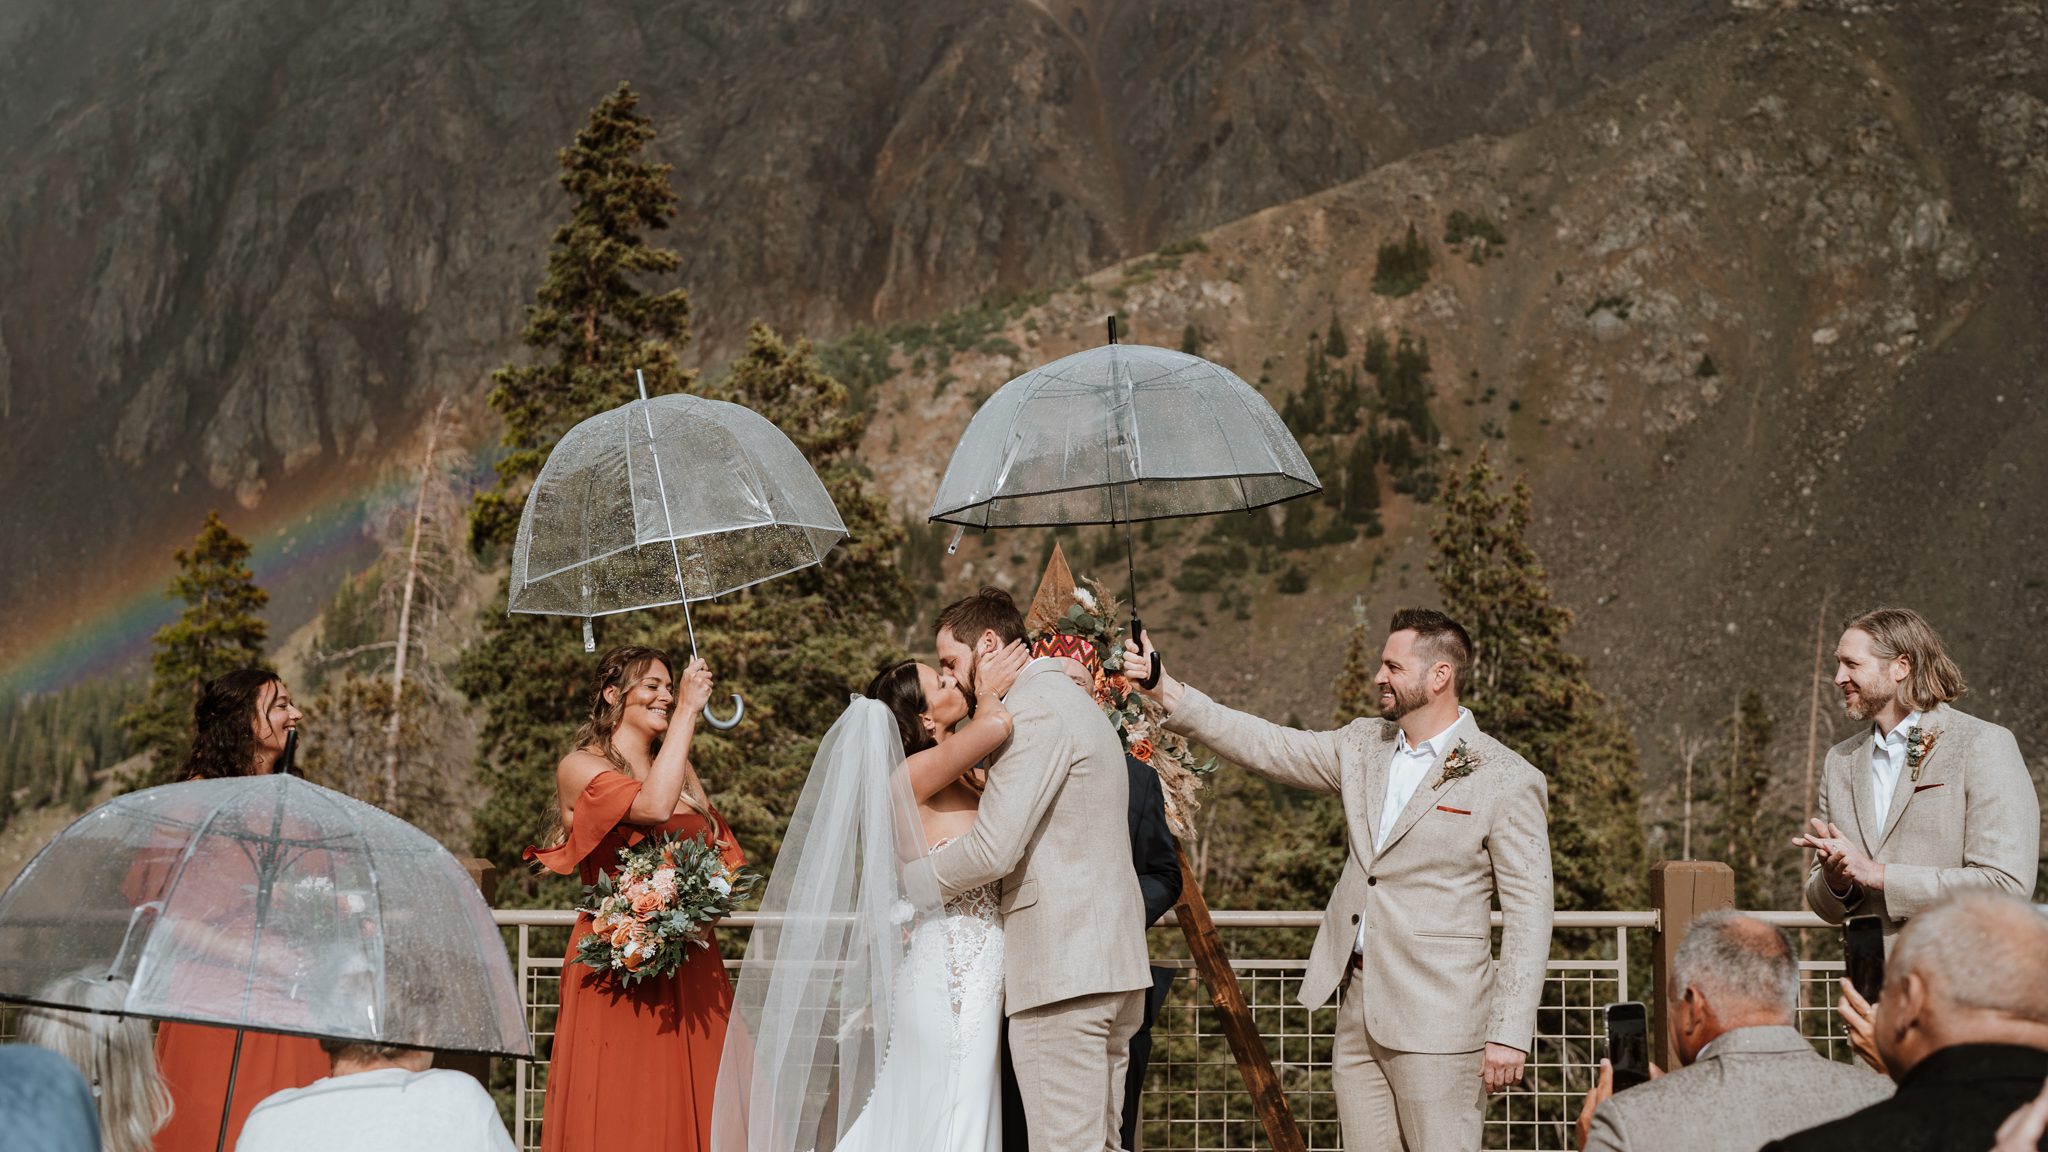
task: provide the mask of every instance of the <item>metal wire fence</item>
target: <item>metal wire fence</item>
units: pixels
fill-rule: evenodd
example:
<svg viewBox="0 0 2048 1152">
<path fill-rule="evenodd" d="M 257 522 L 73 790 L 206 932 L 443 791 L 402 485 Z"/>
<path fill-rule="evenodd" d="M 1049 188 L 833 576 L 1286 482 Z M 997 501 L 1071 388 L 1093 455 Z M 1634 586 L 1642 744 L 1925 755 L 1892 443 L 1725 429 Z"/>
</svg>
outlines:
<svg viewBox="0 0 2048 1152">
<path fill-rule="evenodd" d="M 1491 1099 L 1485 1123 L 1486 1148 L 1534 1152 L 1575 1148 L 1572 1120 L 1595 1077 L 1604 1042 L 1604 1006 L 1627 999 L 1650 1000 L 1647 958 L 1656 912 L 1560 913 L 1533 1047 L 1522 1086 Z M 1186 958 L 1155 960 L 1179 971 L 1153 1029 L 1153 1053 L 1143 1096 L 1140 1147 L 1147 1152 L 1229 1152 L 1268 1148 L 1205 986 Z M 1298 955 L 1233 958 L 1238 981 L 1310 1150 L 1339 1150 L 1342 1146 L 1330 1073 L 1335 1007 L 1308 1010 L 1293 1000 L 1305 965 L 1306 935 L 1321 918 L 1317 912 L 1216 912 L 1226 942 L 1255 933 L 1259 943 L 1299 936 Z M 574 914 L 557 911 L 503 911 L 497 914 L 515 961 L 537 1053 L 546 1054 L 552 1039 L 562 963 L 563 935 Z M 1821 1051 L 1838 1060 L 1850 1058 L 1834 1009 L 1840 960 L 1803 961 L 1799 1025 Z M 547 1067 L 545 1058 L 515 1064 L 502 1086 L 511 1095 L 514 1138 L 523 1149 L 538 1149 Z M 1832 929 L 1807 913 L 1771 913 L 1768 918 L 1797 933 Z M 1178 933 L 1154 935 L 1155 954 L 1164 953 Z M 735 917 L 724 926 L 734 933 L 750 926 L 750 917 Z"/>
</svg>

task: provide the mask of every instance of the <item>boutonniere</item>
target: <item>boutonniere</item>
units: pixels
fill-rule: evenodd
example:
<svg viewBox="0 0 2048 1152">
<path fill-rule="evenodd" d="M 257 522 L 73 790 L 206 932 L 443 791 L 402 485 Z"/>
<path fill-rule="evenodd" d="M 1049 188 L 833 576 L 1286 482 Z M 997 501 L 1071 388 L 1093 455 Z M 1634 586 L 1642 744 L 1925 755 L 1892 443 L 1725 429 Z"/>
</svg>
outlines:
<svg viewBox="0 0 2048 1152">
<path fill-rule="evenodd" d="M 1478 756 L 1462 738 L 1444 760 L 1440 776 L 1433 787 L 1441 787 L 1448 782 L 1469 776 L 1478 764 Z"/>
<path fill-rule="evenodd" d="M 1920 778 L 1923 765 L 1931 754 L 1940 734 L 1939 730 L 1916 725 L 1908 729 L 1906 740 L 1906 761 L 1911 781 L 1917 783 Z"/>
</svg>

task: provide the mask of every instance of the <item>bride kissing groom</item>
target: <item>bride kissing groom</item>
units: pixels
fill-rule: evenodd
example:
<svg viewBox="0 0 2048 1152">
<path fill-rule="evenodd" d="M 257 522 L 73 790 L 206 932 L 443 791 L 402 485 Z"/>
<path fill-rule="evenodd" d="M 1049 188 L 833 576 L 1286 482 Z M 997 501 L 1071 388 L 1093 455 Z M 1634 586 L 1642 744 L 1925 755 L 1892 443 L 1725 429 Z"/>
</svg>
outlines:
<svg viewBox="0 0 2048 1152">
<path fill-rule="evenodd" d="M 1006 592 L 985 589 L 945 607 L 936 624 L 937 669 L 909 662 L 881 672 L 823 739 L 781 849 L 743 965 L 714 1108 L 713 1147 L 723 1152 L 892 1151 L 981 1152 L 1000 1147 L 999 1040 L 1003 1015 L 1034 1152 L 1115 1152 L 1131 1041 L 1150 985 L 1143 901 L 1132 863 L 1127 813 L 1129 784 L 1122 742 L 1093 699 L 1051 658 L 1025 660 L 1025 619 Z"/>
</svg>

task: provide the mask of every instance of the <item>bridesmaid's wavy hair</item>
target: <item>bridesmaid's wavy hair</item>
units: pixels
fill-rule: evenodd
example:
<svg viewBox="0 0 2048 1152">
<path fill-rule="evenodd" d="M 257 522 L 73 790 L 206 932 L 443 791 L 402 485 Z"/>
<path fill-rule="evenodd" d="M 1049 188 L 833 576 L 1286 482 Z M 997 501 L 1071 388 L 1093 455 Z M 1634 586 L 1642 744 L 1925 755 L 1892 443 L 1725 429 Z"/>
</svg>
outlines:
<svg viewBox="0 0 2048 1152">
<path fill-rule="evenodd" d="M 603 756 L 621 774 L 631 776 L 631 769 L 612 742 L 625 710 L 627 690 L 656 663 L 672 671 L 673 664 L 666 652 L 652 647 L 625 645 L 612 648 L 601 656 L 590 687 L 586 716 L 574 735 L 573 749 L 591 751 Z M 558 787 L 549 806 L 545 829 L 536 844 L 544 851 L 559 847 L 568 839 Z M 616 700 L 607 700 L 607 691 L 616 688 L 620 691 Z M 655 737 L 649 752 L 659 752 L 660 736 Z M 696 806 L 685 792 L 685 803 Z"/>
<path fill-rule="evenodd" d="M 921 716 L 930 708 L 923 692 L 917 661 L 905 661 L 879 672 L 866 688 L 865 695 L 881 703 L 889 710 L 896 722 L 906 758 L 934 746 L 935 742 L 925 730 Z"/>
<path fill-rule="evenodd" d="M 195 704 L 193 742 L 181 772 L 174 778 L 181 780 L 248 776 L 256 761 L 256 743 L 253 726 L 262 709 L 265 688 L 283 683 L 277 672 L 256 667 L 233 670 L 205 683 Z M 273 770 L 284 773 L 292 773 L 296 741 L 291 740 Z"/>
</svg>

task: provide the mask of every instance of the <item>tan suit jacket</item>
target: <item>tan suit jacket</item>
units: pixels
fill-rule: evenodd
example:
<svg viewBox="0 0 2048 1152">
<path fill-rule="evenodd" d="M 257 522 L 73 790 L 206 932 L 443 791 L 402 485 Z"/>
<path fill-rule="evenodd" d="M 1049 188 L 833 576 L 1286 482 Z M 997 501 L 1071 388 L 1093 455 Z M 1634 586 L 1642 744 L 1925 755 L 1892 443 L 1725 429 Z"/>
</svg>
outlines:
<svg viewBox="0 0 2048 1152">
<path fill-rule="evenodd" d="M 1389 721 L 1362 718 L 1332 732 L 1293 730 L 1223 706 L 1189 687 L 1167 724 L 1254 773 L 1304 789 L 1342 795 L 1349 853 L 1313 946 L 1297 999 L 1310 1007 L 1321 1006 L 1347 978 L 1359 924 L 1366 927 L 1361 980 L 1366 1028 L 1373 1040 L 1392 1050 L 1427 1053 L 1467 1052 L 1492 1042 L 1530 1051 L 1552 930 L 1553 890 L 1545 778 L 1514 752 L 1461 719 L 1445 754 L 1463 739 L 1477 760 L 1470 775 L 1440 783 L 1443 756 L 1430 768 L 1392 828 L 1387 844 L 1375 853 L 1374 841 L 1399 728 Z M 1499 963 L 1493 961 L 1489 915 L 1496 896 L 1504 921 Z"/>
<path fill-rule="evenodd" d="M 2010 730 L 1943 705 L 1923 715 L 1920 727 L 1938 733 L 1916 780 L 1902 767 L 1882 828 L 1877 827 L 1870 728 L 1829 750 L 1817 799 L 1817 814 L 1886 868 L 1882 892 L 1852 891 L 1846 901 L 1831 891 L 1817 860 L 1810 870 L 1804 892 L 1812 910 L 1834 924 L 1856 915 L 1880 915 L 1887 940 L 1914 914 L 1961 887 L 1980 886 L 2030 896 L 2039 864 L 2040 812 L 2038 795 Z"/>
<path fill-rule="evenodd" d="M 1000 879 L 1005 941 L 1005 1013 L 1011 1014 L 1084 995 L 1150 988 L 1142 894 L 1133 869 L 1127 815 L 1129 781 L 1120 739 L 1093 699 L 1048 660 L 1027 665 L 1004 700 L 1013 717 L 1013 732 L 991 765 L 975 824 L 966 835 L 908 869 L 927 868 L 949 896 Z"/>
<path fill-rule="evenodd" d="M 1585 1152 L 1750 1152 L 1794 1132 L 1845 1116 L 1892 1095 L 1892 1081 L 1861 1066 L 1838 1063 L 1824 1057 L 1792 1026 L 1760 1026 L 1732 1030 L 1715 1039 L 1693 1064 L 1616 1094 L 1601 1105 L 1593 1117 Z"/>
</svg>

